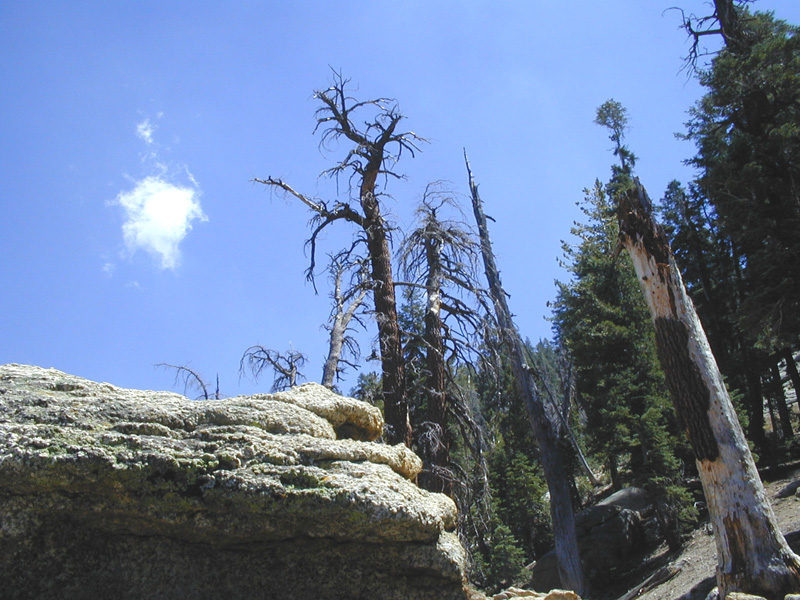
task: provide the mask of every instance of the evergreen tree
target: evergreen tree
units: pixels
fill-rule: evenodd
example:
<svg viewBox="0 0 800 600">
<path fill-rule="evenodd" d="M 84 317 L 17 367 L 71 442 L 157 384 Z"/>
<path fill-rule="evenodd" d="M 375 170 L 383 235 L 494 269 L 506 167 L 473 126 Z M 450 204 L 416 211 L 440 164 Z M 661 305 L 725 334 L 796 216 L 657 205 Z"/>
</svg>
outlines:
<svg viewBox="0 0 800 600">
<path fill-rule="evenodd" d="M 733 244 L 733 255 L 742 267 L 743 284 L 736 316 L 741 329 L 762 347 L 774 352 L 787 345 L 795 345 L 800 334 L 800 239 L 797 234 L 800 224 L 800 94 L 800 30 L 765 13 L 749 14 L 737 7 L 737 43 L 727 45 L 699 75 L 700 83 L 709 90 L 692 111 L 686 137 L 697 144 L 697 154 L 690 162 L 699 169 L 698 190 L 713 207 L 718 226 Z"/>
<path fill-rule="evenodd" d="M 537 559 L 553 547 L 553 530 L 550 518 L 550 507 L 546 497 L 547 487 L 541 468 L 535 439 L 528 423 L 519 417 L 525 410 L 523 400 L 518 390 L 504 348 L 493 329 L 486 331 L 486 337 L 475 380 L 475 385 L 490 445 L 487 458 L 488 480 L 491 490 L 481 539 L 470 539 L 467 544 L 472 550 L 475 565 L 474 580 L 490 590 L 506 587 L 519 576 L 523 565 Z"/>
<path fill-rule="evenodd" d="M 558 340 L 566 349 L 574 365 L 576 392 L 587 418 L 586 431 L 592 454 L 603 462 L 616 489 L 632 483 L 654 491 L 653 497 L 664 501 L 661 512 L 665 522 L 672 520 L 664 531 L 668 535 L 677 533 L 687 516 L 688 495 L 680 485 L 683 463 L 675 454 L 685 453 L 678 441 L 676 424 L 657 357 L 650 318 L 629 258 L 615 253 L 618 231 L 614 208 L 603 185 L 597 180 L 593 189 L 587 191 L 582 207 L 588 222 L 574 226 L 572 233 L 580 240 L 576 246 L 564 244 L 566 266 L 573 276 L 572 282 L 558 284 L 557 298 L 554 307 L 554 326 Z M 673 537 L 670 544 L 676 547 L 679 538 Z"/>
<path fill-rule="evenodd" d="M 800 335 L 800 243 L 796 234 L 800 221 L 800 192 L 797 187 L 800 164 L 800 42 L 799 29 L 764 13 L 748 14 L 743 4 L 720 0 L 713 16 L 702 20 L 719 24 L 702 33 L 702 23 L 684 23 L 694 36 L 722 33 L 725 45 L 705 70 L 696 72 L 707 92 L 693 109 L 685 137 L 697 144 L 697 155 L 689 162 L 698 168 L 698 176 L 687 192 L 674 183 L 666 190 L 662 212 L 675 256 L 721 370 L 731 388 L 746 401 L 748 438 L 764 457 L 769 449 L 764 430 L 764 384 L 775 364 L 787 356 L 793 365 L 792 352 Z M 788 432 L 788 420 L 780 425 Z"/>
</svg>

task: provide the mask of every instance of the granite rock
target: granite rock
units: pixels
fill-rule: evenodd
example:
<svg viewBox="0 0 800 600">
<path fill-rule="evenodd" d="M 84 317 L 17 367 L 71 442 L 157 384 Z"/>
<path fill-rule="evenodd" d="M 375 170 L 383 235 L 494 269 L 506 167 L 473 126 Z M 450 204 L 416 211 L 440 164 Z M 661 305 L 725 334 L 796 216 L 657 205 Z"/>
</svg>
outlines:
<svg viewBox="0 0 800 600">
<path fill-rule="evenodd" d="M 319 385 L 308 384 L 277 394 L 194 401 L 174 393 L 129 390 L 38 367 L 0 365 L 0 572 L 6 598 L 217 598 L 226 593 L 242 598 L 437 598 L 464 598 L 464 552 L 455 535 L 456 509 L 449 497 L 420 490 L 412 481 L 422 468 L 419 458 L 406 448 L 367 441 L 378 437 L 384 425 L 379 411 L 369 404 L 337 395 Z"/>
</svg>

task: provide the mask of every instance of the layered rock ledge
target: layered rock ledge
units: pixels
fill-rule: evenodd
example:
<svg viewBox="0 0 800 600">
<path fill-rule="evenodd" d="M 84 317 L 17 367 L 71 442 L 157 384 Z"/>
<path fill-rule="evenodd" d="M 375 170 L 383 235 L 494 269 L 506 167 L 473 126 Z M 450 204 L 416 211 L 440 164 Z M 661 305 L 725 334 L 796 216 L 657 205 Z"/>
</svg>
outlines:
<svg viewBox="0 0 800 600">
<path fill-rule="evenodd" d="M 327 598 L 435 599 L 464 598 L 464 552 L 455 535 L 456 509 L 449 497 L 420 490 L 412 481 L 422 464 L 406 447 L 374 443 L 384 426 L 379 410 L 365 403 L 339 396 L 316 384 L 306 384 L 284 393 L 195 402 L 175 393 L 131 390 L 86 380 L 52 369 L 12 364 L 0 367 L 0 574 L 4 598 L 219 598 L 229 594 L 241 598 Z"/>
</svg>

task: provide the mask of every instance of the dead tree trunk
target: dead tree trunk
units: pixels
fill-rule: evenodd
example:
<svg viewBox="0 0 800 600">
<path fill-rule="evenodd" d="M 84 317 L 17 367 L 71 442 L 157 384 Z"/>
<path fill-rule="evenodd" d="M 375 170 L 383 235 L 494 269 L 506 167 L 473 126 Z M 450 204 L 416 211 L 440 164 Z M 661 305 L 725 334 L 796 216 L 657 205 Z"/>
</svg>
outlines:
<svg viewBox="0 0 800 600">
<path fill-rule="evenodd" d="M 471 338 L 482 322 L 482 316 L 471 304 L 484 304 L 476 274 L 478 246 L 466 225 L 458 221 L 440 218 L 440 210 L 457 209 L 457 203 L 439 181 L 428 185 L 416 213 L 417 226 L 405 238 L 400 249 L 400 264 L 409 281 L 402 284 L 424 289 L 426 296 L 423 339 L 425 354 L 425 393 L 427 402 L 424 429 L 417 437 L 418 447 L 424 466 L 419 478 L 420 486 L 430 491 L 442 492 L 456 498 L 454 483 L 465 473 L 450 462 L 451 424 L 460 428 L 465 445 L 470 446 L 471 430 L 476 432 L 452 376 L 459 364 L 466 364 L 473 353 Z M 481 462 L 479 448 L 472 445 L 477 464 Z"/>
<path fill-rule="evenodd" d="M 332 256 L 330 269 L 333 288 L 331 295 L 334 305 L 331 315 L 329 328 L 330 332 L 328 355 L 324 364 L 321 384 L 329 389 L 333 389 L 338 375 L 342 372 L 343 368 L 340 363 L 344 362 L 345 366 L 354 366 L 343 357 L 348 343 L 350 358 L 358 359 L 358 348 L 353 339 L 348 337 L 348 330 L 354 318 L 358 320 L 356 313 L 363 304 L 368 291 L 360 276 L 355 286 L 351 286 L 346 290 L 342 290 L 344 274 L 352 264 L 348 265 L 346 259 L 340 255 Z"/>
<path fill-rule="evenodd" d="M 386 422 L 389 428 L 388 436 L 390 443 L 403 443 L 410 448 L 412 441 L 412 435 L 406 391 L 401 338 L 396 305 L 395 290 L 386 225 L 381 215 L 378 203 L 374 193 L 375 182 L 373 177 L 370 183 L 365 176 L 361 194 L 361 203 L 367 225 L 365 229 L 368 251 L 371 261 L 371 271 L 373 283 L 373 300 L 378 329 L 382 369 L 382 389 Z M 377 177 L 377 167 L 374 172 Z"/>
<path fill-rule="evenodd" d="M 792 384 L 795 394 L 796 401 L 800 404 L 800 374 L 798 372 L 793 353 L 790 348 L 786 348 L 782 352 L 786 365 L 787 374 Z"/>
<path fill-rule="evenodd" d="M 549 402 L 553 411 L 557 417 L 564 433 L 570 442 L 577 457 L 580 465 L 585 474 L 593 486 L 600 487 L 601 483 L 594 474 L 573 432 L 568 420 L 568 415 L 564 411 L 560 410 L 553 396 L 544 379 L 539 379 L 545 389 L 545 397 Z M 565 393 L 564 406 L 568 406 L 571 401 L 571 392 L 570 388 L 571 384 L 568 384 Z M 533 357 L 526 347 L 526 354 L 531 363 L 533 361 Z"/>
<path fill-rule="evenodd" d="M 428 373 L 427 390 L 427 418 L 431 427 L 436 428 L 430 432 L 430 463 L 428 472 L 423 471 L 420 477 L 420 486 L 426 489 L 451 494 L 452 490 L 451 482 L 442 475 L 450 460 L 450 447 L 447 429 L 447 392 L 443 341 L 442 336 L 441 299 L 441 241 L 435 238 L 428 238 L 425 243 L 425 253 L 429 271 L 426 280 L 427 301 L 426 305 L 424 338 L 426 349 L 426 368 Z"/>
<path fill-rule="evenodd" d="M 406 392 L 401 340 L 397 316 L 389 237 L 392 230 L 383 217 L 377 189 L 378 176 L 402 177 L 391 169 L 404 150 L 414 155 L 422 138 L 411 132 L 398 132 L 397 127 L 403 117 L 397 110 L 396 102 L 385 98 L 358 102 L 349 95 L 348 82 L 340 73 L 334 73 L 333 86 L 314 94 L 323 106 L 317 110 L 317 128 L 322 130 L 321 145 L 346 140 L 352 145 L 344 159 L 323 173 L 332 176 L 346 175 L 351 182 L 358 182 L 358 210 L 347 201 L 338 201 L 331 207 L 324 201 L 304 196 L 279 179 L 254 179 L 254 181 L 276 187 L 300 200 L 315 212 L 313 233 L 307 242 L 311 251 L 311 262 L 307 274 L 313 280 L 317 237 L 333 221 L 346 220 L 361 229 L 356 243 L 365 242 L 371 272 L 374 310 L 377 323 L 382 367 L 382 391 L 389 442 L 411 444 L 411 430 Z M 354 114 L 372 110 L 365 122 Z"/>
<path fill-rule="evenodd" d="M 790 440 L 793 436 L 793 430 L 782 382 L 779 366 L 779 357 L 776 356 L 771 359 L 771 374 L 772 392 L 775 399 L 780 420 L 781 437 L 785 440 Z"/>
<path fill-rule="evenodd" d="M 465 151 L 465 156 L 473 207 L 478 229 L 485 271 L 503 343 L 509 355 L 516 385 L 525 402 L 531 426 L 539 447 L 540 458 L 550 494 L 550 507 L 555 539 L 555 549 L 561 581 L 563 586 L 585 596 L 587 592 L 578 546 L 569 480 L 558 442 L 536 386 L 533 373 L 525 358 L 525 351 L 509 310 L 494 257 L 486 218 Z"/>
<path fill-rule="evenodd" d="M 655 325 L 658 352 L 677 414 L 693 448 L 713 527 L 718 555 L 717 580 L 721 598 L 734 591 L 762 595 L 772 600 L 783 599 L 786 594 L 800 590 L 800 558 L 791 551 L 779 529 L 723 381 L 692 303 L 687 294 L 663 229 L 653 220 L 649 198 L 638 180 L 634 180 L 630 188 L 619 196 L 620 239 L 631 257 Z"/>
</svg>

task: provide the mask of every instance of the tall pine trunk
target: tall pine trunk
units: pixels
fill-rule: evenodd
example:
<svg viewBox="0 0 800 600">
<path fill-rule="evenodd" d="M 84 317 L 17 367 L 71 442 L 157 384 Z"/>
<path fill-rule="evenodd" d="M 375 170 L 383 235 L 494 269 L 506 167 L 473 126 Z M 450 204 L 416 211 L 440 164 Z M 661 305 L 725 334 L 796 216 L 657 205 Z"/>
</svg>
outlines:
<svg viewBox="0 0 800 600">
<path fill-rule="evenodd" d="M 786 594 L 800 591 L 800 558 L 791 551 L 779 529 L 720 373 L 693 305 L 687 294 L 663 229 L 652 219 L 649 197 L 637 179 L 619 198 L 619 215 L 621 240 L 631 257 L 655 325 L 658 353 L 678 417 L 689 437 L 702 483 L 714 532 L 718 556 L 717 579 L 721 598 L 734 591 L 763 595 L 770 600 L 783 599 Z"/>
<path fill-rule="evenodd" d="M 791 349 L 785 348 L 781 353 L 786 363 L 786 367 L 787 373 L 791 381 L 797 397 L 800 399 L 800 374 L 797 369 L 796 363 Z"/>
<path fill-rule="evenodd" d="M 588 594 L 579 553 L 568 473 L 552 425 L 547 416 L 530 367 L 525 360 L 525 350 L 509 310 L 494 257 L 486 219 L 465 151 L 465 156 L 474 213 L 478 229 L 485 271 L 502 339 L 509 356 L 516 385 L 525 403 L 533 432 L 538 445 L 539 454 L 550 495 L 550 508 L 555 540 L 555 550 L 561 582 L 564 587 L 573 590 L 582 596 Z"/>
<path fill-rule="evenodd" d="M 420 476 L 420 486 L 427 490 L 452 494 L 452 483 L 444 475 L 450 460 L 450 447 L 447 426 L 447 414 L 446 367 L 444 359 L 444 345 L 442 337 L 441 296 L 442 269 L 441 262 L 441 242 L 434 238 L 425 241 L 425 250 L 428 273 L 426 280 L 427 299 L 426 303 L 424 340 L 426 348 L 427 391 L 427 419 L 431 428 L 428 454 L 424 457 L 429 464 Z"/>
<path fill-rule="evenodd" d="M 391 443 L 403 443 L 410 448 L 412 441 L 412 436 L 406 392 L 402 346 L 397 311 L 390 249 L 387 234 L 387 228 L 374 192 L 378 168 L 364 176 L 361 192 L 361 204 L 365 218 L 365 231 L 373 284 L 373 299 L 377 323 L 382 370 L 382 389 L 384 404 L 385 418 L 388 428 L 388 438 Z"/>
</svg>

